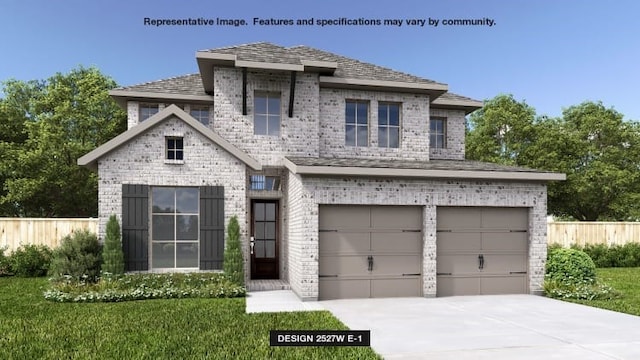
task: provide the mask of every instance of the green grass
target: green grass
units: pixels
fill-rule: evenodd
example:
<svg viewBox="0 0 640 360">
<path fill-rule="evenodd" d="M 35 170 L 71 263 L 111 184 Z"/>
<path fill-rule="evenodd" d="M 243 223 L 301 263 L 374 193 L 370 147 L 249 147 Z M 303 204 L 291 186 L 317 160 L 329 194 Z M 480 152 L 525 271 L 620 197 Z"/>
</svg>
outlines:
<svg viewBox="0 0 640 360">
<path fill-rule="evenodd" d="M 48 286 L 47 280 L 42 278 L 20 278 L 6 277 L 0 279 L 0 359 L 205 359 L 380 359 L 370 348 L 344 347 L 269 347 L 269 329 L 294 330 L 346 329 L 347 328 L 328 312 L 312 312 L 245 314 L 245 298 L 219 299 L 177 299 L 136 301 L 117 303 L 53 303 L 43 299 L 43 292 Z"/>
<path fill-rule="evenodd" d="M 601 281 L 611 286 L 623 294 L 622 298 L 609 300 L 572 300 L 570 301 L 591 306 L 630 314 L 640 316 L 640 283 L 638 280 L 640 277 L 640 268 L 602 268 L 597 270 L 597 278 Z"/>
</svg>

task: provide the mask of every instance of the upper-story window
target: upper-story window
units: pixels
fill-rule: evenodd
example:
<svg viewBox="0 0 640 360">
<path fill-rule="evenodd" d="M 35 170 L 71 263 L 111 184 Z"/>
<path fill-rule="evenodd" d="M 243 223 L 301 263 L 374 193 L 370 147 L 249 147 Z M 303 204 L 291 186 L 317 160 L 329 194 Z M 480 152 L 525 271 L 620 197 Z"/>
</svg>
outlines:
<svg viewBox="0 0 640 360">
<path fill-rule="evenodd" d="M 431 117 L 430 122 L 430 148 L 446 148 L 446 135 L 447 119 L 442 117 Z"/>
<path fill-rule="evenodd" d="M 166 150 L 165 155 L 166 153 L 165 159 L 170 160 L 184 160 L 184 146 L 183 137 L 176 137 L 172 136 L 170 137 L 166 137 Z"/>
<path fill-rule="evenodd" d="M 345 144 L 348 146 L 368 146 L 368 112 L 369 104 L 367 101 L 351 100 L 346 100 L 345 119 Z"/>
<path fill-rule="evenodd" d="M 395 148 L 399 148 L 400 119 L 400 105 L 392 103 L 380 103 L 378 106 L 378 147 Z"/>
<path fill-rule="evenodd" d="M 276 93 L 266 93 L 256 92 L 254 98 L 254 134 L 259 135 L 266 135 L 277 136 L 280 134 L 281 104 L 280 94 Z"/>
<path fill-rule="evenodd" d="M 147 119 L 155 114 L 159 112 L 159 105 L 157 104 L 140 104 L 139 109 L 139 121 L 141 122 Z"/>
<path fill-rule="evenodd" d="M 209 124 L 209 107 L 205 107 L 191 106 L 190 109 L 190 115 L 200 122 L 206 126 L 210 125 Z"/>
</svg>

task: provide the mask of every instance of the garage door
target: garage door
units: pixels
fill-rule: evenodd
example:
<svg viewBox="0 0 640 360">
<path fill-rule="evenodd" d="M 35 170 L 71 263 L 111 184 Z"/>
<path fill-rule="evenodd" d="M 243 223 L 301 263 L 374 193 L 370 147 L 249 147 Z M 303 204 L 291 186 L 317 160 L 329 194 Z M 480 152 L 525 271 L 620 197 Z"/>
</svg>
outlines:
<svg viewBox="0 0 640 360">
<path fill-rule="evenodd" d="M 438 207 L 437 212 L 437 296 L 492 294 L 505 294 L 528 293 L 527 288 L 528 208 L 483 208 L 461 207 Z"/>
<path fill-rule="evenodd" d="M 320 206 L 319 215 L 319 299 L 386 297 L 418 296 L 422 294 L 421 268 L 422 248 L 422 212 L 420 207 L 400 206 L 327 206 Z"/>
</svg>

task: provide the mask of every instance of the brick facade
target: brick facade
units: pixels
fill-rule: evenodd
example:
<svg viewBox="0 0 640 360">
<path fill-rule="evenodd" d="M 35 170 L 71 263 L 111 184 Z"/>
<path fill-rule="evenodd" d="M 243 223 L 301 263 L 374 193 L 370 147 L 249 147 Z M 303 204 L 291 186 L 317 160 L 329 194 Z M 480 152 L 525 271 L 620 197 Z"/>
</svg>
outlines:
<svg viewBox="0 0 640 360">
<path fill-rule="evenodd" d="M 528 277 L 529 289 L 531 293 L 540 293 L 544 275 L 544 267 L 546 259 L 546 185 L 533 183 L 487 181 L 392 180 L 388 179 L 354 178 L 307 178 L 289 174 L 290 189 L 289 206 L 290 278 L 291 288 L 304 300 L 316 300 L 318 295 L 318 209 L 320 204 L 370 205 L 423 205 L 423 293 L 425 297 L 434 297 L 436 293 L 436 207 L 441 206 L 482 206 L 525 207 L 529 209 L 529 252 Z"/>
</svg>

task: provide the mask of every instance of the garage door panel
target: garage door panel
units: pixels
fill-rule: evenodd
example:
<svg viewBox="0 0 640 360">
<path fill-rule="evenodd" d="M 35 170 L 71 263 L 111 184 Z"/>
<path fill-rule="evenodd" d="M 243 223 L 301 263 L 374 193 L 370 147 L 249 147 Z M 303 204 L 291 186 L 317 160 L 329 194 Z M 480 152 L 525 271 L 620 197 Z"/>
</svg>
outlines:
<svg viewBox="0 0 640 360">
<path fill-rule="evenodd" d="M 526 208 L 482 208 L 482 228 L 491 229 L 502 229 L 506 228 L 514 230 L 526 230 L 528 227 L 528 212 Z"/>
<path fill-rule="evenodd" d="M 367 279 L 324 279 L 320 278 L 319 285 L 319 300 L 325 300 L 347 298 L 369 298 L 371 291 L 371 281 Z"/>
<path fill-rule="evenodd" d="M 417 276 L 416 277 L 384 279 L 375 279 L 371 281 L 371 297 L 414 297 L 422 295 L 421 286 L 421 279 Z"/>
<path fill-rule="evenodd" d="M 437 273 L 448 273 L 452 275 L 467 275 L 472 273 L 475 274 L 479 272 L 479 262 L 477 254 L 442 254 L 437 257 Z"/>
<path fill-rule="evenodd" d="M 414 274 L 421 273 L 421 260 L 419 256 L 413 255 L 372 255 L 373 261 L 373 270 L 371 273 L 372 276 L 387 275 L 394 275 L 401 276 L 404 274 Z"/>
<path fill-rule="evenodd" d="M 512 251 L 527 252 L 528 244 L 528 233 L 524 232 L 491 232 L 487 233 L 482 233 L 482 251 Z"/>
<path fill-rule="evenodd" d="M 481 211 L 479 208 L 467 207 L 443 207 L 437 209 L 437 230 L 458 229 L 476 229 L 481 227 Z"/>
<path fill-rule="evenodd" d="M 371 227 L 377 229 L 397 229 L 418 230 L 422 229 L 421 208 L 419 207 L 403 206 L 375 206 L 371 208 Z"/>
<path fill-rule="evenodd" d="M 486 295 L 515 294 L 521 294 L 527 292 L 526 285 L 526 279 L 525 275 L 517 275 L 519 276 L 485 277 L 481 278 L 481 294 Z"/>
<path fill-rule="evenodd" d="M 356 229 L 369 228 L 371 222 L 368 207 L 352 206 L 322 206 L 321 208 L 322 216 L 319 217 L 319 230 L 351 229 L 356 228 Z"/>
<path fill-rule="evenodd" d="M 338 253 L 349 254 L 353 254 L 365 252 L 368 252 L 370 248 L 370 237 L 369 233 L 336 232 L 319 232 L 319 241 L 321 245 L 319 250 L 321 255 L 326 254 L 333 254 Z"/>
<path fill-rule="evenodd" d="M 422 265 L 422 208 L 414 206 L 328 206 L 320 205 L 319 210 L 319 220 L 320 228 L 319 243 L 320 299 L 404 296 L 419 296 L 421 292 L 422 277 L 420 276 Z M 373 257 L 372 271 L 369 271 L 369 256 Z"/>
<path fill-rule="evenodd" d="M 437 296 L 445 296 L 468 295 L 475 295 L 480 294 L 480 279 L 476 277 L 449 277 L 439 276 L 437 279 L 437 284 L 436 288 Z"/>
<path fill-rule="evenodd" d="M 440 252 L 463 251 L 480 251 L 482 244 L 482 238 L 479 233 L 467 232 L 439 232 L 437 235 L 437 251 Z"/>
<path fill-rule="evenodd" d="M 393 233 L 371 233 L 371 252 L 393 252 L 402 253 L 407 252 L 416 254 L 419 253 L 422 247 L 422 233 L 416 232 L 397 232 Z"/>
<path fill-rule="evenodd" d="M 367 256 L 359 255 L 341 255 L 337 256 L 321 256 L 319 262 L 320 275 L 360 276 L 366 276 L 370 275 L 368 268 L 368 261 Z"/>
<path fill-rule="evenodd" d="M 512 272 L 517 272 L 526 271 L 526 256 L 519 254 L 483 254 L 484 258 L 484 263 L 483 272 L 488 273 L 497 273 L 508 274 Z"/>
</svg>

